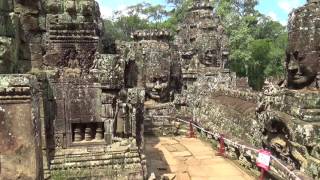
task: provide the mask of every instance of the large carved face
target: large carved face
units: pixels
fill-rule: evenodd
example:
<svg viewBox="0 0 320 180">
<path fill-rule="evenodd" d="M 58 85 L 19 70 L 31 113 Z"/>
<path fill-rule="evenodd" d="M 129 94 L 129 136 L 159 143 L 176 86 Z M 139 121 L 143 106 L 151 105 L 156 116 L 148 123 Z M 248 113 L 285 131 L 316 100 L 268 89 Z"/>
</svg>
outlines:
<svg viewBox="0 0 320 180">
<path fill-rule="evenodd" d="M 288 75 L 287 73 L 288 88 L 297 89 L 301 89 L 305 87 L 309 86 L 315 81 L 317 74 L 319 70 L 319 53 L 316 52 L 302 53 L 298 51 L 293 51 L 295 52 L 287 52 L 286 66 Z"/>
<path fill-rule="evenodd" d="M 158 53 L 151 55 L 151 61 L 146 62 L 145 71 L 145 86 L 147 98 L 152 99 L 159 102 L 167 101 L 169 99 L 170 83 L 170 64 L 168 60 L 164 58 L 161 58 Z"/>
<path fill-rule="evenodd" d="M 218 62 L 217 50 L 213 49 L 207 49 L 200 54 L 200 58 L 199 59 L 202 64 L 209 67 L 220 67 L 220 64 Z"/>
<path fill-rule="evenodd" d="M 209 36 L 211 35 L 205 34 L 203 36 L 197 40 L 197 44 L 199 44 L 198 48 L 197 46 L 198 52 L 199 60 L 201 64 L 205 65 L 207 67 L 220 67 L 219 59 L 218 54 L 218 49 L 217 42 L 214 37 Z"/>
</svg>

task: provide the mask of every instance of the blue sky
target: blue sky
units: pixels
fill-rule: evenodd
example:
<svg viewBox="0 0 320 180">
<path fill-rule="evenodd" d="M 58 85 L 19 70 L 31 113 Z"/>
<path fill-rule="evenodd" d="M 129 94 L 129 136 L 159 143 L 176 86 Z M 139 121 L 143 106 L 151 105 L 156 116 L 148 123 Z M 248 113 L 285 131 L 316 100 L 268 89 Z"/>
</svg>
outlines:
<svg viewBox="0 0 320 180">
<path fill-rule="evenodd" d="M 259 0 L 259 4 L 256 9 L 260 11 L 260 12 L 269 16 L 273 19 L 280 22 L 285 25 L 287 24 L 288 16 L 288 14 L 293 10 L 291 9 L 296 8 L 305 4 L 307 0 Z M 105 17 L 110 17 L 112 16 L 112 12 L 118 10 L 123 10 L 128 6 L 143 2 L 148 2 L 154 4 L 161 4 L 165 5 L 166 0 L 96 0 L 99 2 L 102 15 Z"/>
<path fill-rule="evenodd" d="M 260 12 L 269 16 L 274 20 L 279 21 L 281 24 L 286 25 L 288 20 L 288 15 L 292 10 L 294 8 L 300 7 L 306 3 L 306 0 L 259 0 L 259 4 L 258 4 L 257 8 Z"/>
</svg>

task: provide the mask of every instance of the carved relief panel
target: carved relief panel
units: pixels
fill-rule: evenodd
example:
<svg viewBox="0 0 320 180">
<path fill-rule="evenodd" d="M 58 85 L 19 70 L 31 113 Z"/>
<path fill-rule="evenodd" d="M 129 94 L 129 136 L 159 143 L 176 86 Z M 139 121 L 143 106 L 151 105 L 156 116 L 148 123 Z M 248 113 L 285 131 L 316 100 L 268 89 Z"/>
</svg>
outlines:
<svg viewBox="0 0 320 180">
<path fill-rule="evenodd" d="M 102 144 L 106 144 L 105 137 L 105 128 L 106 130 L 105 122 L 106 118 L 101 118 L 101 109 L 102 105 L 101 98 L 101 89 L 99 84 L 91 84 L 93 83 L 83 84 L 79 83 L 79 84 L 64 82 L 58 83 L 52 83 L 53 90 L 53 94 L 55 101 L 55 117 L 53 121 L 53 133 L 55 146 L 58 148 L 65 148 L 73 146 L 86 145 Z"/>
</svg>

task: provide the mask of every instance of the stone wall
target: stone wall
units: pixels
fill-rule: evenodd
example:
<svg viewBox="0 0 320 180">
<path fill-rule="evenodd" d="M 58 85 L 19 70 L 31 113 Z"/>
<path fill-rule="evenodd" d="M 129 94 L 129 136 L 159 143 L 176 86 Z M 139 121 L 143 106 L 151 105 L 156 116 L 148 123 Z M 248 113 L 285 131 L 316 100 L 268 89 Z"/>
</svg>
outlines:
<svg viewBox="0 0 320 180">
<path fill-rule="evenodd" d="M 13 1 L 1 1 L 0 8 L 0 15 L 1 13 L 0 22 L 0 73 L 7 73 L 12 72 L 13 65 L 15 60 L 15 55 L 18 53 L 14 50 L 16 46 L 15 38 L 16 32 L 15 26 L 16 28 L 16 18 L 15 18 L 9 15 L 13 12 Z"/>
<path fill-rule="evenodd" d="M 277 157 L 287 163 L 291 167 L 307 174 L 316 179 L 320 179 L 319 172 L 320 162 L 318 142 L 320 137 L 319 128 L 320 125 L 319 120 L 319 92 L 315 91 L 299 91 L 299 92 L 283 89 L 267 89 L 261 98 L 260 103 L 259 110 L 257 114 L 258 119 L 264 124 L 263 137 L 263 145 L 270 148 Z"/>
<path fill-rule="evenodd" d="M 11 113 L 17 111 L 16 116 L 5 114 L 6 121 L 12 122 L 11 126 L 3 128 L 5 132 L 13 129 L 16 134 L 18 130 L 27 129 L 21 133 L 22 144 L 36 136 L 37 143 L 28 145 L 27 150 L 18 154 L 24 157 L 29 156 L 30 161 L 22 161 L 31 163 L 30 169 L 20 169 L 32 179 L 41 178 L 53 178 L 62 171 L 68 169 L 67 173 L 77 173 L 76 168 L 81 168 L 85 172 L 76 178 L 84 178 L 94 176 L 95 170 L 100 171 L 99 177 L 107 176 L 114 173 L 119 177 L 135 179 L 142 179 L 145 171 L 141 147 L 143 143 L 143 128 L 141 127 L 143 118 L 139 115 L 143 110 L 144 93 L 137 89 L 128 89 L 125 85 L 125 63 L 119 54 L 102 54 L 101 41 L 103 26 L 98 4 L 93 0 L 81 0 L 77 1 L 69 0 L 62 1 L 50 0 L 43 1 L 37 0 L 31 0 L 25 1 L 0 1 L 0 73 L 29 73 L 35 75 L 33 81 L 39 83 L 38 94 L 28 93 L 21 101 L 15 101 L 16 94 L 19 96 L 25 88 L 29 87 L 28 83 L 20 85 L 16 84 L 8 89 L 2 89 L 8 101 L 12 101 L 16 104 L 5 103 L 4 110 Z M 16 122 L 22 118 L 20 113 L 30 114 L 33 109 L 39 113 L 34 124 L 20 124 Z M 7 167 L 13 168 L 15 162 L 9 163 L 8 157 L 4 155 Z M 12 148 L 9 142 L 3 141 L 6 143 L 3 148 Z M 8 171 L 10 179 L 15 177 L 12 172 Z M 29 130 L 33 130 L 38 133 L 34 136 Z M 32 99 L 37 99 L 37 104 L 31 103 Z M 94 162 L 89 161 L 93 158 L 100 159 Z M 128 169 L 119 173 L 122 168 Z M 0 131 L 2 136 L 7 134 Z M 95 148 L 100 149 L 94 152 Z M 61 157 L 65 157 L 62 162 Z M 14 98 L 10 99 L 11 94 Z"/>
<path fill-rule="evenodd" d="M 318 125 L 316 122 L 310 123 L 294 116 L 298 112 L 304 112 L 304 110 L 295 108 L 292 104 L 300 102 L 305 98 L 311 103 L 317 101 L 315 97 L 311 95 L 298 100 L 291 99 L 290 96 L 298 94 L 288 91 L 276 92 L 272 95 L 267 93 L 271 91 L 268 87 L 264 93 L 251 92 L 246 90 L 240 90 L 236 88 L 231 88 L 219 87 L 210 89 L 206 88 L 206 83 L 197 82 L 196 90 L 190 89 L 187 101 L 188 106 L 177 111 L 177 115 L 186 118 L 193 119 L 196 124 L 208 131 L 218 135 L 223 134 L 225 138 L 232 141 L 225 141 L 226 153 L 227 157 L 233 159 L 246 168 L 258 175 L 259 171 L 255 164 L 258 154 L 249 148 L 260 149 L 265 148 L 271 150 L 272 154 L 276 157 L 291 170 L 302 178 L 307 179 L 312 177 L 316 179 L 319 178 L 319 164 L 317 142 L 319 138 Z M 289 179 L 293 177 L 281 166 L 275 162 L 272 162 L 270 176 L 277 179 Z M 219 149 L 219 138 L 215 137 L 203 132 L 199 133 L 213 142 Z M 283 109 L 292 108 L 291 114 Z M 204 89 L 207 91 L 200 91 Z"/>
<path fill-rule="evenodd" d="M 41 179 L 42 169 L 42 158 L 40 136 L 39 105 L 39 97 L 37 93 L 35 77 L 28 75 L 0 75 L 0 155 L 0 179 Z"/>
</svg>

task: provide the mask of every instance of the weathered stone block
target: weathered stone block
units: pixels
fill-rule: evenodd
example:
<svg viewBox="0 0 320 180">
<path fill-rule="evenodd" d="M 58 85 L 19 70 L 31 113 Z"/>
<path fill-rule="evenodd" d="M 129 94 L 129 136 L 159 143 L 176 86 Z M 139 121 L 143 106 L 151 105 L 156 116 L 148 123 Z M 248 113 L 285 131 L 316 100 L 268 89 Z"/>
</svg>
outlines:
<svg viewBox="0 0 320 180">
<path fill-rule="evenodd" d="M 36 99 L 37 95 L 27 91 L 16 94 L 14 93 L 6 94 L 10 92 L 8 91 L 0 93 L 0 151 L 1 155 L 0 178 L 9 178 L 16 179 L 20 178 L 27 179 L 40 179 L 42 166 L 41 162 L 42 160 L 42 153 L 40 147 L 40 133 L 38 107 L 39 105 Z M 30 76 L 0 75 L 0 86 L 7 88 L 29 87 L 33 88 L 34 79 Z"/>
</svg>

